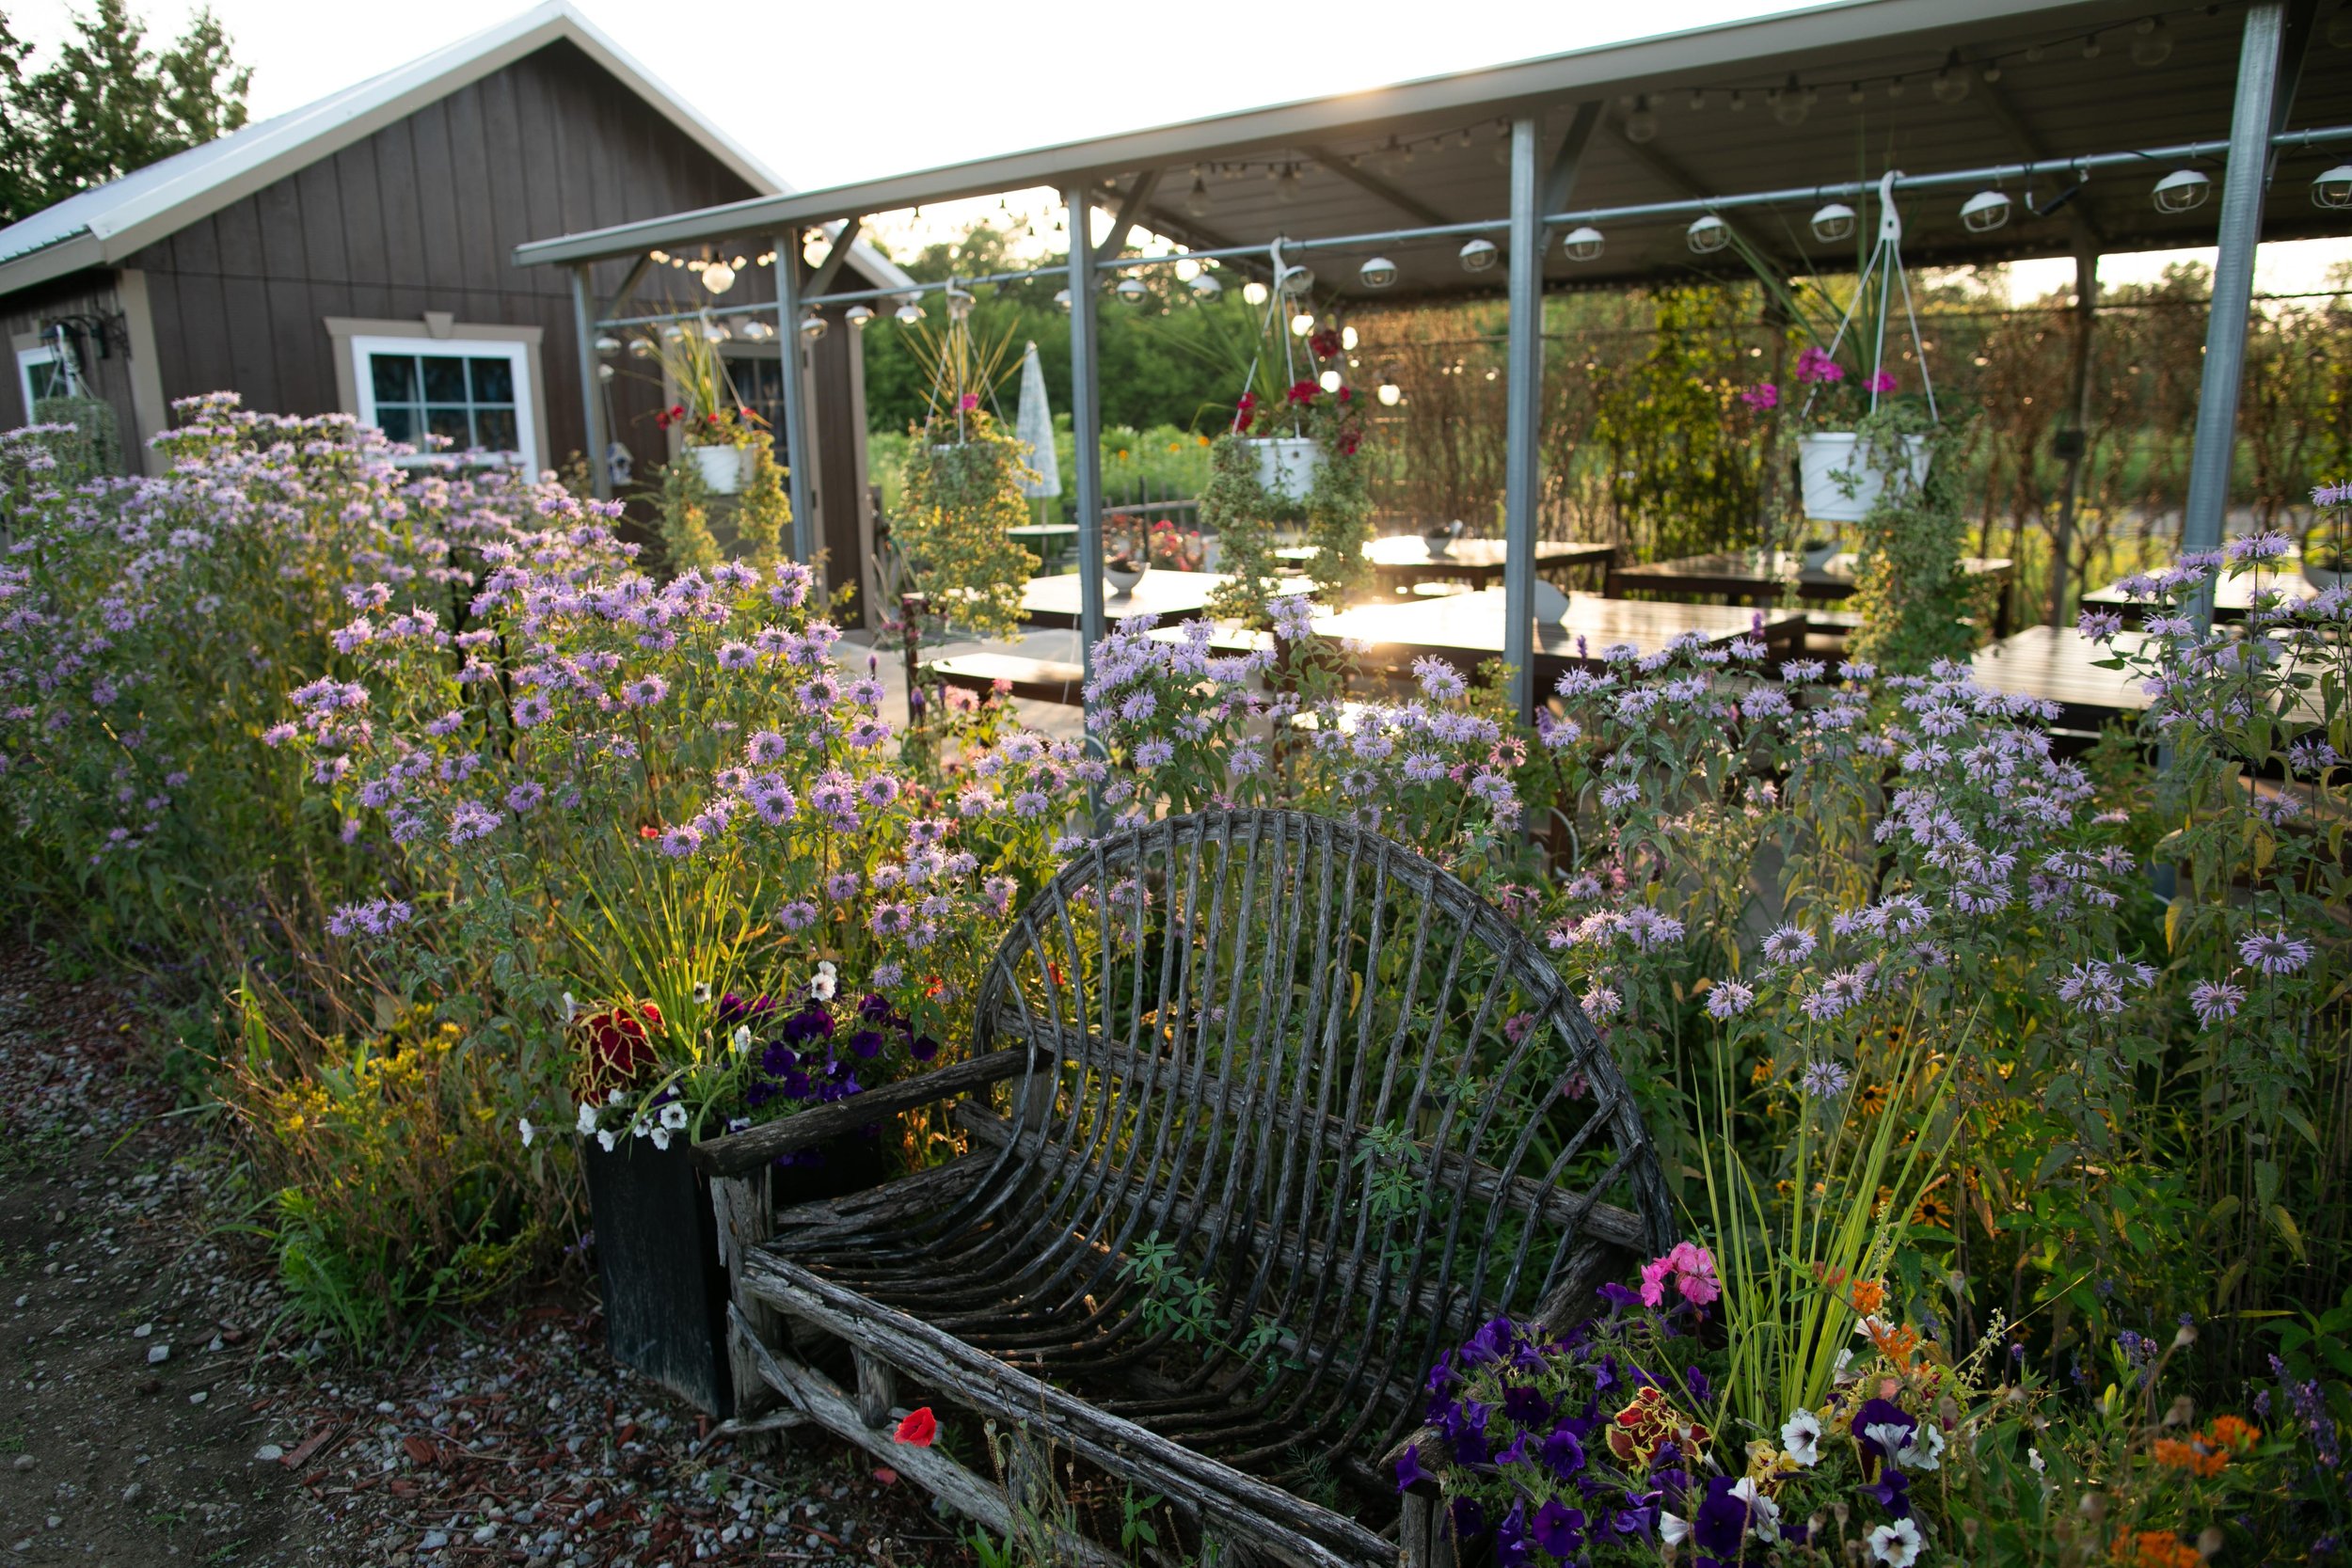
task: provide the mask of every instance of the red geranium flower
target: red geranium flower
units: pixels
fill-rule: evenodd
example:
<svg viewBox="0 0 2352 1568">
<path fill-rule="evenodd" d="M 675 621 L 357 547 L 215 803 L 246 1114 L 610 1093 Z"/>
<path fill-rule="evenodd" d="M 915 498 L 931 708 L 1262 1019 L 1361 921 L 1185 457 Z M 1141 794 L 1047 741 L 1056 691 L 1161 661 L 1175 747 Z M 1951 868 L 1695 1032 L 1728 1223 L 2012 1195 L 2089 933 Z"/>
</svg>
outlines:
<svg viewBox="0 0 2352 1568">
<path fill-rule="evenodd" d="M 1290 403 L 1295 404 L 1311 404 L 1320 391 L 1318 384 L 1311 380 L 1302 380 L 1294 384 L 1289 389 L 1287 396 Z"/>
<path fill-rule="evenodd" d="M 927 1448 L 932 1444 L 937 1432 L 937 1421 L 930 1408 L 927 1406 L 914 1410 L 898 1424 L 894 1435 L 896 1442 Z"/>
<path fill-rule="evenodd" d="M 1339 403 L 1343 405 L 1352 402 L 1352 388 L 1343 385 L 1337 391 L 1335 395 Z"/>
<path fill-rule="evenodd" d="M 1333 331 L 1324 330 L 1312 334 L 1309 339 L 1310 350 L 1319 358 L 1331 358 L 1341 353 L 1343 341 L 1341 335 Z"/>
</svg>

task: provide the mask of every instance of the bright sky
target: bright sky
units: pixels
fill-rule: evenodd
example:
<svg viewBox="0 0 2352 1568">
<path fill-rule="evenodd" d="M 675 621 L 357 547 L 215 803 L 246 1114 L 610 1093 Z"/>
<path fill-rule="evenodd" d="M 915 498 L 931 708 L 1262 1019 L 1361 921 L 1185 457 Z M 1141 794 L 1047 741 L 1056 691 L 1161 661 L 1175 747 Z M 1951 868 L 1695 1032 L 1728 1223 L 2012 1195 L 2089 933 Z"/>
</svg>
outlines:
<svg viewBox="0 0 2352 1568">
<path fill-rule="evenodd" d="M 1129 4 L 1078 13 L 1050 7 L 976 8 L 965 0 L 898 0 L 867 18 L 806 5 L 697 4 L 680 11 L 644 0 L 575 0 L 595 24 L 796 186 L 811 188 L 1108 133 L 1798 8 L 1773 0 L 1647 0 L 1638 7 L 1509 1 L 1479 7 L 1476 26 L 1432 26 L 1427 0 L 1353 0 L 1332 25 L 1283 30 L 1263 17 L 1191 9 L 1150 14 Z M 255 68 L 249 103 L 255 119 L 283 111 L 483 29 L 510 0 L 403 0 L 401 4 L 320 8 L 313 0 L 211 0 L 241 59 Z M 2352 244 L 2317 242 L 2265 247 L 2256 285 L 2266 293 L 2317 289 L 2330 261 L 2352 255 Z M 876 228 L 900 252 L 997 211 L 993 198 Z M 71 0 L 15 0 L 10 24 L 37 45 L 51 45 L 68 30 Z M 158 44 L 183 28 L 195 0 L 131 0 Z M 2185 254 L 2108 258 L 2101 272 L 2108 282 L 2151 277 Z M 2026 298 L 2071 277 L 2071 262 L 2020 266 L 2012 291 Z M 805 62 L 787 82 L 782 71 L 798 55 Z"/>
</svg>

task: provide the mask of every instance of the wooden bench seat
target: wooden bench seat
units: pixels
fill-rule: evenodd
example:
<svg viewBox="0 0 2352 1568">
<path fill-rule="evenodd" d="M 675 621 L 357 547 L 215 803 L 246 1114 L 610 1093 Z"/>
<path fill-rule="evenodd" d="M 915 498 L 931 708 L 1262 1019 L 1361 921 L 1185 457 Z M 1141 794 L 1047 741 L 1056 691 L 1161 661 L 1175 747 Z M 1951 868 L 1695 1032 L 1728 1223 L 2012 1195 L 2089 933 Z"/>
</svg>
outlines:
<svg viewBox="0 0 2352 1568">
<path fill-rule="evenodd" d="M 1241 1560 L 1371 1568 L 1427 1561 L 1445 1528 L 1424 1496 L 1399 1497 L 1375 1462 L 1421 1419 L 1421 1380 L 1438 1354 L 1498 1312 L 1564 1327 L 1591 1310 L 1597 1284 L 1672 1244 L 1671 1208 L 1657 1156 L 1613 1058 L 1541 949 L 1452 874 L 1362 829 L 1298 813 L 1201 813 L 1121 830 L 1083 849 L 1015 917 L 975 998 L 974 1056 L 962 1063 L 696 1148 L 713 1188 L 730 1275 L 739 1409 L 822 1423 L 1001 1531 L 1012 1506 L 998 1481 L 930 1450 L 909 1465 L 887 1423 L 893 1405 L 937 1402 L 943 1422 L 985 1418 L 1050 1451 L 1045 1473 L 1072 1461 L 1172 1501 L 1188 1533 Z M 924 1101 L 963 1097 L 952 1115 L 968 1149 L 950 1164 L 848 1197 L 769 1212 L 760 1187 L 776 1155 Z M 801 1354 L 787 1323 L 847 1345 L 858 1388 L 837 1387 Z M 1104 1544 L 1070 1540 L 1067 1560 L 1109 1561 Z M 1332 1480 L 1354 1491 L 1348 1502 L 1306 1494 Z"/>
</svg>

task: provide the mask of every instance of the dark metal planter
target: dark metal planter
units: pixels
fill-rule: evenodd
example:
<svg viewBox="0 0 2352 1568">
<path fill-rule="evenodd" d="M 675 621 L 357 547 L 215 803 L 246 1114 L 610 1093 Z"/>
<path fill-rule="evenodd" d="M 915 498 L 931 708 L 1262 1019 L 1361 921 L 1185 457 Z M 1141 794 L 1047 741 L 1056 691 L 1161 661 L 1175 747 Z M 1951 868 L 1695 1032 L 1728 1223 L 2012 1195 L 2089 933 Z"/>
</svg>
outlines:
<svg viewBox="0 0 2352 1568">
<path fill-rule="evenodd" d="M 716 1418 L 731 1417 L 735 1403 L 725 1341 L 726 1272 L 721 1264 L 709 1182 L 692 1168 L 684 1138 L 660 1150 L 647 1138 L 630 1137 L 607 1153 L 593 1138 L 579 1142 L 588 1189 L 610 1352 L 614 1360 L 658 1382 Z M 820 1163 L 771 1170 L 771 1199 L 777 1207 L 844 1195 L 878 1184 L 889 1172 L 880 1139 L 852 1135 L 822 1145 Z"/>
</svg>

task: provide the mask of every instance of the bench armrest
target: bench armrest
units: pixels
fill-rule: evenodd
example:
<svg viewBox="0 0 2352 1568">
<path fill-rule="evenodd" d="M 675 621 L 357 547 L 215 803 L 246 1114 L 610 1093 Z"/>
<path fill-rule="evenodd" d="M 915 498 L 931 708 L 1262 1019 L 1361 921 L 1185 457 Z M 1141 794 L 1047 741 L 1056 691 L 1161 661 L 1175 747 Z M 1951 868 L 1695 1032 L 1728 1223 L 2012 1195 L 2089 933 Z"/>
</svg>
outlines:
<svg viewBox="0 0 2352 1568">
<path fill-rule="evenodd" d="M 707 1178 L 740 1176 L 768 1164 L 780 1155 L 806 1148 L 911 1109 L 949 1099 L 1020 1075 L 1034 1063 L 1044 1067 L 1053 1061 L 1049 1053 L 1012 1047 L 879 1087 L 804 1112 L 694 1146 L 691 1156 L 696 1168 Z"/>
</svg>

